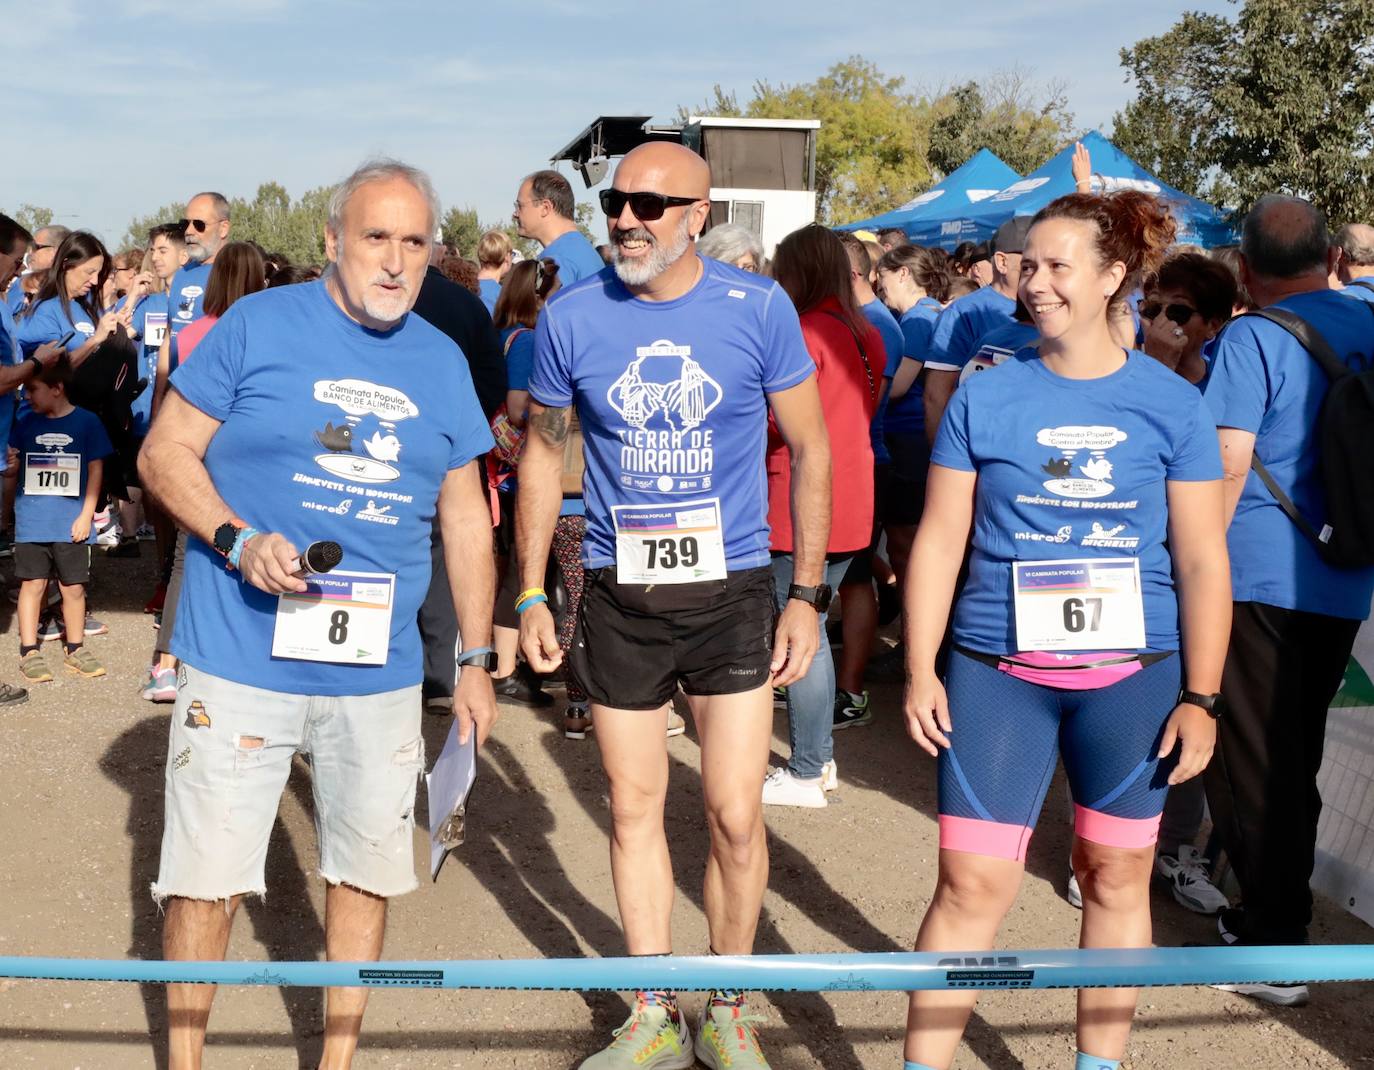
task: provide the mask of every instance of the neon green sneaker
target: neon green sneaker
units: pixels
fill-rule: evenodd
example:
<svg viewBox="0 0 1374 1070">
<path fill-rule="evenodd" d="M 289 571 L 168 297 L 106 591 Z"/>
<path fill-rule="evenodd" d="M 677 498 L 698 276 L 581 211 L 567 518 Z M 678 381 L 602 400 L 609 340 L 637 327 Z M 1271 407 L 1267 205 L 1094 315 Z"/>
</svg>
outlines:
<svg viewBox="0 0 1374 1070">
<path fill-rule="evenodd" d="M 726 998 L 725 994 L 713 992 L 708 999 L 695 1044 L 695 1055 L 702 1063 L 717 1070 L 768 1070 L 769 1066 L 761 1050 L 756 1033 L 756 1024 L 764 1020 L 762 1016 L 747 1014 L 743 994 Z"/>
<path fill-rule="evenodd" d="M 690 1033 L 684 1017 L 679 1012 L 676 1024 L 669 1010 L 655 993 L 639 993 L 631 1016 L 615 1032 L 611 1045 L 580 1063 L 579 1070 L 688 1070 L 695 1064 Z"/>
</svg>

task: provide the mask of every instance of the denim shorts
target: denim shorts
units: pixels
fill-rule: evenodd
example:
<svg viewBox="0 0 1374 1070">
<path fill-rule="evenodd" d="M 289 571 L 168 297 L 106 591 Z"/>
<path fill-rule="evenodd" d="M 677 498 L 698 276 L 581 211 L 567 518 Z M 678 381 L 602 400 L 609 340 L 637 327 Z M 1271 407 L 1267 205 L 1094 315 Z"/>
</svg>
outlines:
<svg viewBox="0 0 1374 1070">
<path fill-rule="evenodd" d="M 420 685 L 366 696 L 324 697 L 274 692 L 225 680 L 183 664 L 179 670 L 165 777 L 165 818 L 159 875 L 151 890 L 157 902 L 170 896 L 210 901 L 245 894 L 265 895 L 265 864 L 270 835 L 295 753 L 309 755 L 321 874 L 330 883 L 343 883 L 378 896 L 391 897 L 416 889 L 413 842 L 415 789 L 424 768 Z"/>
</svg>

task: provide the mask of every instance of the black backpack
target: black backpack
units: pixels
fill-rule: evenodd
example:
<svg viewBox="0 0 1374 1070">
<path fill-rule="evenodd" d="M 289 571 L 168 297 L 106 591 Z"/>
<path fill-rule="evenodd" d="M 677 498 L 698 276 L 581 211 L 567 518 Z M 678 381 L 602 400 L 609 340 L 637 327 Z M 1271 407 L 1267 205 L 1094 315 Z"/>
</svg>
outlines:
<svg viewBox="0 0 1374 1070">
<path fill-rule="evenodd" d="M 1346 366 L 1315 327 L 1301 317 L 1285 309 L 1274 307 L 1248 313 L 1276 323 L 1290 333 L 1326 373 L 1330 383 L 1318 413 L 1316 431 L 1319 454 L 1318 468 L 1325 493 L 1327 513 L 1319 528 L 1302 515 L 1255 454 L 1251 466 L 1285 513 L 1314 544 L 1325 562 L 1338 568 L 1360 568 L 1374 565 L 1374 365 L 1359 372 Z M 1374 305 L 1357 300 L 1373 314 Z M 1371 339 L 1374 343 L 1374 324 L 1371 320 Z"/>
</svg>

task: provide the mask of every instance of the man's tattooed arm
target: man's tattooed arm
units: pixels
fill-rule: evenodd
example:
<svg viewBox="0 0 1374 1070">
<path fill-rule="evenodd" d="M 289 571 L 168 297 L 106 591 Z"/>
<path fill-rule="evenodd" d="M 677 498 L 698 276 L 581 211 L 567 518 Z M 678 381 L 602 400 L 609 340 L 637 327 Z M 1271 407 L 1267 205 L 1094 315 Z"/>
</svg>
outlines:
<svg viewBox="0 0 1374 1070">
<path fill-rule="evenodd" d="M 551 408 L 535 405 L 531 406 L 529 421 L 531 426 L 538 432 L 543 441 L 551 447 L 560 448 L 564 446 L 569 436 L 569 424 L 570 407 Z"/>
</svg>

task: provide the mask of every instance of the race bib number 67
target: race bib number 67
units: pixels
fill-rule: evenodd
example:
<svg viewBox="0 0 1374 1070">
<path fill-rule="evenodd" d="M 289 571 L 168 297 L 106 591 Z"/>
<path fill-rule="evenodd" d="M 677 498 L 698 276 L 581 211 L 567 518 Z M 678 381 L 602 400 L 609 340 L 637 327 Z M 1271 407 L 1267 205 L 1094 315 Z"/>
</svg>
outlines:
<svg viewBox="0 0 1374 1070">
<path fill-rule="evenodd" d="M 1024 651 L 1050 651 L 1131 650 L 1146 647 L 1143 599 L 1138 558 L 1113 558 L 1015 562 L 1013 571 L 1017 648 Z"/>
<path fill-rule="evenodd" d="M 651 585 L 675 584 L 724 579 L 726 575 L 722 520 L 718 498 L 663 506 L 615 506 L 612 510 L 616 536 L 617 580 L 622 583 Z"/>
</svg>

